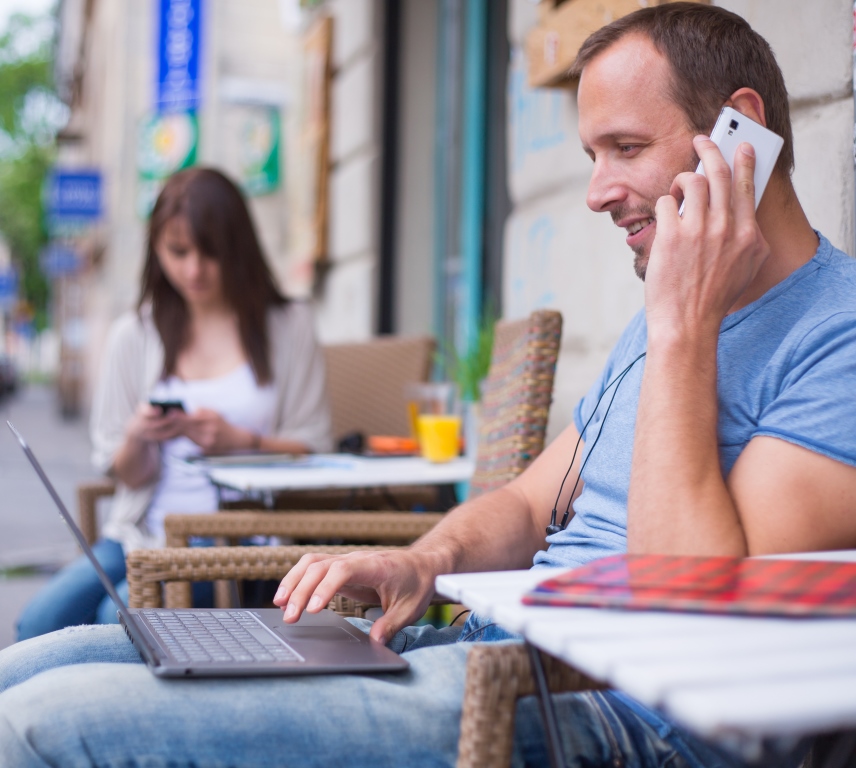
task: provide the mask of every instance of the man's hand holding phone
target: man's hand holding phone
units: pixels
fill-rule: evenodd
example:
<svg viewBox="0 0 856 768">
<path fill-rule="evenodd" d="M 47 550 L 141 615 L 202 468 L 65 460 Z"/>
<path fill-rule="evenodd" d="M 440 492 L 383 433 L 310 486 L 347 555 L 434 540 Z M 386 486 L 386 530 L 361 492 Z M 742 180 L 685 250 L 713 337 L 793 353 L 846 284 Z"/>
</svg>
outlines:
<svg viewBox="0 0 856 768">
<path fill-rule="evenodd" d="M 646 278 L 646 309 L 649 337 L 673 333 L 678 329 L 694 334 L 698 331 L 713 340 L 717 337 L 721 321 L 742 295 L 767 257 L 769 250 L 756 221 L 754 176 L 756 157 L 753 146 L 742 143 L 734 155 L 734 175 L 717 145 L 706 136 L 698 136 L 692 141 L 705 169 L 705 177 L 695 173 L 681 173 L 673 182 L 670 194 L 659 199 L 656 206 L 657 229 L 648 264 Z M 678 201 L 682 197 L 684 216 L 679 215 Z"/>
</svg>

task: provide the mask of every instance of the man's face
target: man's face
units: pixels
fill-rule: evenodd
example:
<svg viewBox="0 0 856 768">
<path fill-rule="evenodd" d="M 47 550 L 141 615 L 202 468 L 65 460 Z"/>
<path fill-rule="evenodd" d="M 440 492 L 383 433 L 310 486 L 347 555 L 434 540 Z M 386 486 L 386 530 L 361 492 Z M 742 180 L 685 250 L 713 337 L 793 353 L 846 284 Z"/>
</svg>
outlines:
<svg viewBox="0 0 856 768">
<path fill-rule="evenodd" d="M 637 275 L 644 280 L 649 256 L 656 230 L 655 205 L 659 197 L 668 194 L 673 180 L 679 173 L 694 170 L 698 162 L 692 143 L 694 134 L 683 111 L 669 96 L 670 69 L 667 61 L 643 35 L 633 34 L 625 37 L 594 58 L 583 70 L 578 92 L 579 130 L 584 149 L 595 163 L 588 191 L 587 203 L 594 212 L 610 212 L 615 224 L 627 231 L 626 242 L 635 253 L 634 266 Z"/>
</svg>

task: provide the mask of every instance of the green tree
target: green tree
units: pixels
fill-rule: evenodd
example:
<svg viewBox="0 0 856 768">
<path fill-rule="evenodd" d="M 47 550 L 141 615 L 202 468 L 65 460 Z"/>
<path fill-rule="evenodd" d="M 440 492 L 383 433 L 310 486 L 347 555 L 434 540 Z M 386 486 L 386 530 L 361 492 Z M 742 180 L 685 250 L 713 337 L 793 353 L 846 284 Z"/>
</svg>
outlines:
<svg viewBox="0 0 856 768">
<path fill-rule="evenodd" d="M 0 38 L 0 232 L 8 243 L 20 273 L 22 297 L 34 308 L 38 329 L 46 326 L 49 285 L 39 266 L 39 254 L 47 241 L 41 191 L 55 155 L 54 139 L 65 109 L 54 92 L 52 50 L 53 18 L 36 18 L 17 14 L 11 17 L 6 31 Z"/>
</svg>

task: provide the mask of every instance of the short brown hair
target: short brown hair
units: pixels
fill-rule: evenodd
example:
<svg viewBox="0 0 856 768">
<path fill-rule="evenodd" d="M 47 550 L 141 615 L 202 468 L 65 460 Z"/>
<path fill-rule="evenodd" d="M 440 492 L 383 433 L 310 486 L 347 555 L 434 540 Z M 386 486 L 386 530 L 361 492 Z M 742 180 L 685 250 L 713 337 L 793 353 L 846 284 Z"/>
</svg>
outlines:
<svg viewBox="0 0 856 768">
<path fill-rule="evenodd" d="M 626 35 L 641 32 L 669 62 L 672 72 L 671 97 L 683 109 L 693 130 L 706 134 L 711 130 L 724 103 L 737 90 L 746 86 L 756 90 L 764 101 L 767 127 L 785 140 L 775 169 L 789 177 L 794 165 L 793 140 L 787 92 L 782 74 L 769 44 L 740 16 L 718 7 L 686 2 L 676 2 L 642 9 L 622 17 L 594 32 L 583 44 L 570 71 L 572 77 L 579 78 L 585 67 L 597 56 Z"/>
<path fill-rule="evenodd" d="M 166 224 L 175 217 L 186 217 L 194 244 L 204 256 L 218 261 L 225 299 L 236 314 L 242 345 L 259 385 L 269 383 L 272 379 L 266 312 L 272 306 L 286 303 L 265 260 L 243 196 L 234 183 L 217 170 L 209 168 L 193 168 L 177 173 L 168 179 L 156 201 L 148 224 L 148 239 L 139 304 L 151 303 L 154 323 L 164 345 L 164 377 L 174 373 L 178 355 L 186 343 L 189 318 L 185 301 L 169 281 L 161 268 L 155 249 Z"/>
</svg>

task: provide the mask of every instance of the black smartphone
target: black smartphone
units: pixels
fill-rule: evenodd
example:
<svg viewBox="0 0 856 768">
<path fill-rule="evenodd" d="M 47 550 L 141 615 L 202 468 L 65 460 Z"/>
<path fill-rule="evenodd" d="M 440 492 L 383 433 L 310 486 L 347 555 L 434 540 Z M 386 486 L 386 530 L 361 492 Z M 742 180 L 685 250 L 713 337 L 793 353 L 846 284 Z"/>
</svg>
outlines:
<svg viewBox="0 0 856 768">
<path fill-rule="evenodd" d="M 172 410 L 177 410 L 182 412 L 186 412 L 182 402 L 177 400 L 159 400 L 151 399 L 149 401 L 150 405 L 161 408 L 162 414 L 165 414 Z"/>
</svg>

